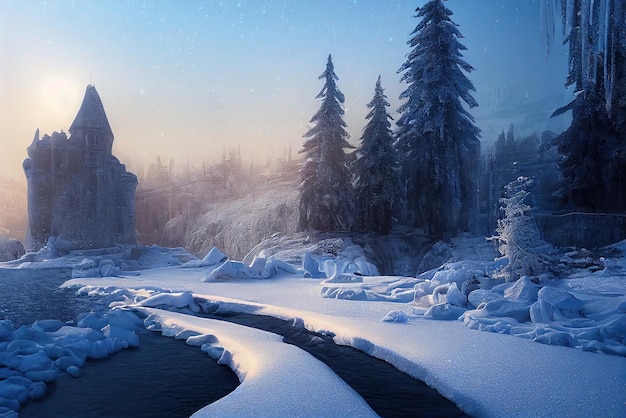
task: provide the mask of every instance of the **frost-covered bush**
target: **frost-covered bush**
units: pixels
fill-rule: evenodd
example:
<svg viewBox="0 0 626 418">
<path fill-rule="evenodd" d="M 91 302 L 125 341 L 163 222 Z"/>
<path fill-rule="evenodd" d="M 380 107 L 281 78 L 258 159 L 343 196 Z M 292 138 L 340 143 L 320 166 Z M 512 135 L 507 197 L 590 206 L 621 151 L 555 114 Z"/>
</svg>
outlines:
<svg viewBox="0 0 626 418">
<path fill-rule="evenodd" d="M 217 247 L 234 260 L 242 260 L 255 245 L 277 233 L 283 233 L 287 235 L 295 233 L 298 220 L 297 204 L 297 193 L 293 183 L 286 183 L 268 190 L 258 190 L 241 198 L 228 202 L 221 202 L 210 206 L 206 212 L 193 223 L 189 225 L 185 236 L 184 247 L 197 254 L 207 254 L 213 247 Z"/>
<path fill-rule="evenodd" d="M 497 236 L 489 238 L 498 243 L 498 250 L 503 256 L 508 258 L 508 264 L 497 273 L 496 277 L 503 278 L 507 281 L 513 281 L 518 279 L 522 276 L 536 276 L 544 272 L 548 269 L 549 260 L 547 256 L 552 250 L 552 246 L 541 239 L 538 228 L 529 214 L 531 207 L 524 202 L 529 194 L 527 188 L 532 184 L 532 180 L 526 177 L 520 177 L 505 186 L 505 197 L 500 199 L 504 217 L 498 220 Z"/>
</svg>

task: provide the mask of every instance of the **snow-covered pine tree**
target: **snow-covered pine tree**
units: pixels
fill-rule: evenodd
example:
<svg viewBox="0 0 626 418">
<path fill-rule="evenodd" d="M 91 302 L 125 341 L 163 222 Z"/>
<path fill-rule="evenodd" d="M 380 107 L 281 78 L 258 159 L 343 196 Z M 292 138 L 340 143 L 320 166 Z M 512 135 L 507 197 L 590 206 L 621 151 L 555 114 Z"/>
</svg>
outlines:
<svg viewBox="0 0 626 418">
<path fill-rule="evenodd" d="M 547 51 L 553 39 L 555 20 L 560 7 L 564 40 L 569 43 L 569 70 L 566 86 L 574 86 L 575 98 L 571 103 L 554 112 L 553 117 L 572 109 L 572 125 L 557 138 L 559 150 L 565 157 L 561 164 L 565 181 L 564 189 L 571 202 L 576 206 L 598 211 L 626 211 L 626 110 L 626 20 L 626 5 L 623 0 L 544 0 L 542 4 L 542 24 Z"/>
<path fill-rule="evenodd" d="M 345 98 L 336 85 L 338 78 L 335 73 L 331 55 L 328 56 L 326 70 L 318 77 L 325 80 L 324 86 L 316 98 L 322 98 L 322 106 L 309 122 L 316 124 L 303 135 L 306 139 L 299 153 L 304 154 L 304 160 L 300 167 L 302 182 L 299 187 L 300 200 L 299 207 L 299 229 L 303 231 L 313 229 L 327 232 L 345 230 L 351 226 L 353 217 L 353 196 L 350 172 L 348 166 L 348 155 L 343 149 L 355 148 L 347 141 L 349 135 L 345 129 L 346 125 L 343 119 L 344 110 L 343 105 Z"/>
<path fill-rule="evenodd" d="M 398 201 L 401 190 L 395 167 L 395 151 L 393 145 L 394 140 L 391 128 L 391 122 L 392 118 L 386 110 L 390 106 L 381 84 L 380 75 L 376 83 L 374 96 L 367 106 L 370 110 L 366 117 L 369 121 L 363 131 L 360 145 L 357 151 L 358 159 L 355 163 L 356 180 L 355 185 L 355 193 L 357 226 L 362 230 L 375 232 L 381 234 L 388 234 L 392 227 L 393 211 L 394 203 Z"/>
<path fill-rule="evenodd" d="M 446 237 L 469 228 L 470 216 L 477 208 L 477 182 L 480 154 L 479 129 L 474 125 L 474 120 L 461 101 L 465 102 L 470 108 L 478 105 L 471 93 L 476 89 L 463 73 L 472 71 L 473 67 L 463 60 L 461 52 L 466 49 L 458 40 L 462 35 L 450 18 L 452 12 L 444 6 L 443 0 L 432 0 L 417 10 L 416 18 L 421 18 L 408 43 L 412 49 L 398 72 L 404 72 L 401 80 L 409 85 L 399 98 L 407 100 L 399 108 L 397 139 L 398 150 L 403 154 L 403 180 L 406 181 L 408 222 L 416 226 L 423 226 L 426 233 L 433 236 Z"/>
<path fill-rule="evenodd" d="M 524 275 L 529 276 L 536 276 L 549 270 L 551 261 L 548 255 L 553 249 L 551 245 L 541 239 L 538 229 L 529 213 L 532 208 L 524 202 L 530 193 L 526 190 L 532 185 L 533 181 L 526 177 L 520 177 L 505 186 L 504 191 L 505 197 L 500 198 L 501 208 L 505 217 L 498 219 L 497 236 L 488 238 L 497 242 L 499 252 L 510 260 L 508 264 L 495 276 L 503 278 L 507 281 L 514 281 Z"/>
</svg>

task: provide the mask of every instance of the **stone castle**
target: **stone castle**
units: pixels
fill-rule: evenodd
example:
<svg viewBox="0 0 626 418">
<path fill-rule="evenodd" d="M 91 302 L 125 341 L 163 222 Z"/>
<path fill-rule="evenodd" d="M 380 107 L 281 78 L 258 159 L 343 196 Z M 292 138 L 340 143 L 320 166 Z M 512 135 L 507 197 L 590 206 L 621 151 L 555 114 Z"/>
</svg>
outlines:
<svg viewBox="0 0 626 418">
<path fill-rule="evenodd" d="M 51 237 L 56 245 L 65 249 L 89 249 L 110 247 L 122 243 L 135 244 L 135 191 L 138 183 L 135 175 L 129 172 L 111 152 L 114 136 L 108 121 L 100 98 L 94 86 L 88 84 L 82 104 L 75 119 L 69 128 L 70 138 L 63 132 L 55 132 L 50 136 L 46 134 L 40 139 L 38 129 L 31 145 L 27 148 L 28 156 L 23 163 L 28 185 L 28 208 L 29 228 L 26 239 L 26 247 L 30 250 L 37 250 L 48 244 Z"/>
</svg>

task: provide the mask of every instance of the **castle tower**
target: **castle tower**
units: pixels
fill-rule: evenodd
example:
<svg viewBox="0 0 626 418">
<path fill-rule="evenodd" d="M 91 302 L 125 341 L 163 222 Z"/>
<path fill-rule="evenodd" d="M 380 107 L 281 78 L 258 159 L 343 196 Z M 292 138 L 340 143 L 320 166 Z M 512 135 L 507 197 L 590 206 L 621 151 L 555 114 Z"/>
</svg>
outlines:
<svg viewBox="0 0 626 418">
<path fill-rule="evenodd" d="M 69 249 L 84 249 L 108 247 L 123 243 L 135 243 L 135 216 L 133 203 L 137 180 L 135 175 L 126 171 L 125 166 L 112 154 L 113 134 L 100 98 L 94 86 L 89 85 L 77 115 L 70 127 L 70 137 L 56 132 L 39 140 L 37 134 L 28 150 L 29 157 L 23 163 L 28 182 L 28 205 L 32 250 L 38 250 L 52 237 L 56 237 L 59 246 Z"/>
<path fill-rule="evenodd" d="M 69 129 L 72 141 L 76 146 L 84 150 L 84 160 L 87 165 L 91 166 L 95 166 L 102 163 L 112 155 L 112 147 L 114 136 L 110 126 L 103 106 L 100 98 L 94 86 L 88 84 L 83 101 L 76 117 Z"/>
</svg>

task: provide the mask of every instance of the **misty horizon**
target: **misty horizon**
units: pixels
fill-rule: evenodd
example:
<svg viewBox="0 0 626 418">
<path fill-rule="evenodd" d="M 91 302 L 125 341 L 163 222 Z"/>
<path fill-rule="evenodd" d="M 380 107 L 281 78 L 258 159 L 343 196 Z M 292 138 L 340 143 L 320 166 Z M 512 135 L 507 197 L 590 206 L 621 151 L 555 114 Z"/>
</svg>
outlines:
<svg viewBox="0 0 626 418">
<path fill-rule="evenodd" d="M 234 5 L 209 2 L 196 2 L 183 5 L 127 5 L 60 3 L 6 3 L 1 6 L 3 49 L 0 54 L 3 71 L 0 86 L 2 125 L 11 143 L 0 158 L 0 178 L 23 178 L 21 162 L 37 128 L 43 134 L 67 130 L 76 113 L 86 84 L 94 84 L 98 88 L 115 136 L 114 154 L 131 168 L 150 165 L 160 156 L 162 161 L 198 165 L 220 161 L 225 148 L 240 146 L 243 161 L 263 161 L 268 154 L 279 155 L 290 146 L 296 156 L 319 101 L 315 97 L 323 85 L 318 78 L 328 54 L 333 54 L 340 87 L 346 96 L 346 121 L 351 143 L 357 144 L 365 124 L 366 107 L 379 74 L 395 115 L 403 85 L 397 71 L 410 48 L 405 44 L 417 22 L 413 11 L 424 1 L 400 1 L 388 4 L 373 2 L 324 2 L 296 5 L 267 1 Z M 566 103 L 572 94 L 562 86 L 566 76 L 566 48 L 555 47 L 547 57 L 540 43 L 540 3 L 536 0 L 519 5 L 484 1 L 452 4 L 453 18 L 464 36 L 465 58 L 476 70 L 468 76 L 474 82 L 479 106 L 471 111 L 482 131 L 482 143 L 491 144 L 499 132 L 513 122 L 520 133 L 527 134 L 549 128 L 561 130 L 568 124 L 567 116 L 548 121 L 551 110 Z M 527 109 L 541 102 L 541 111 Z M 30 30 L 45 27 L 51 30 Z"/>
</svg>

